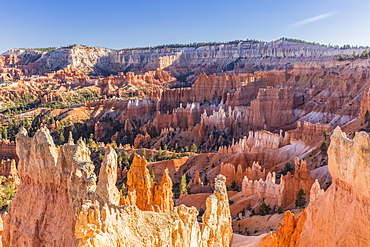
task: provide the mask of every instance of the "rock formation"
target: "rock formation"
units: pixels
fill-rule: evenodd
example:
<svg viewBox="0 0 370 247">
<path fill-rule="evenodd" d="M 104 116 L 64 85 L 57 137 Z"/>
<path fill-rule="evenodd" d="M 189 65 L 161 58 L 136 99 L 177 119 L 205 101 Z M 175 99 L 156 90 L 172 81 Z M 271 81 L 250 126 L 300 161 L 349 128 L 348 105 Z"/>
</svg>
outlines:
<svg viewBox="0 0 370 247">
<path fill-rule="evenodd" d="M 112 74 L 128 70 L 141 73 L 159 68 L 169 70 L 176 76 L 185 75 L 191 71 L 196 75 L 206 72 L 208 74 L 218 72 L 222 70 L 227 71 L 233 70 L 238 73 L 270 69 L 276 69 L 280 70 L 285 68 L 292 69 L 294 62 L 308 62 L 317 61 L 321 62 L 333 60 L 334 56 L 340 53 L 344 55 L 361 54 L 366 48 L 354 49 L 336 49 L 313 45 L 295 43 L 283 40 L 278 40 L 273 42 L 259 42 L 245 41 L 214 45 L 206 45 L 199 47 L 164 47 L 135 50 L 125 50 L 115 51 L 104 48 L 79 46 L 60 48 L 50 52 L 44 52 L 36 50 L 32 50 L 12 49 L 2 55 L 6 57 L 12 56 L 20 60 L 17 64 L 28 65 L 32 63 L 40 64 L 37 68 L 39 72 L 54 70 L 65 67 L 70 64 L 84 72 L 91 70 L 98 74 L 107 73 Z"/>
<path fill-rule="evenodd" d="M 16 188 L 19 184 L 20 183 L 19 178 L 18 171 L 16 167 L 16 163 L 15 160 L 1 160 L 0 163 L 0 176 L 3 176 L 7 178 L 7 180 L 13 183 Z"/>
<path fill-rule="evenodd" d="M 232 232 L 229 206 L 224 177 L 219 175 L 216 180 L 215 192 L 208 200 L 201 231 L 197 221 L 197 211 L 194 207 L 190 208 L 182 205 L 166 213 L 161 213 L 142 211 L 137 206 L 125 206 L 117 207 L 115 193 L 101 197 L 108 189 L 110 194 L 114 184 L 115 173 L 111 170 L 115 168 L 115 154 L 113 149 L 108 146 L 107 153 L 99 179 L 98 185 L 96 185 L 96 178 L 93 172 L 94 168 L 89 156 L 90 152 L 81 139 L 75 145 L 71 141 L 59 147 L 55 146 L 47 128 L 41 128 L 31 139 L 24 128 L 17 136 L 17 153 L 20 159 L 19 168 L 21 183 L 8 214 L 4 219 L 3 246 L 144 246 L 230 246 Z M 136 169 L 141 171 L 146 162 L 136 155 Z M 168 175 L 165 171 L 162 188 L 168 187 Z"/>
<path fill-rule="evenodd" d="M 107 145 L 105 156 L 100 169 L 99 180 L 97 184 L 96 192 L 103 201 L 108 204 L 118 205 L 120 199 L 119 192 L 115 184 L 117 180 L 117 155 L 113 148 L 109 145 Z"/>
<path fill-rule="evenodd" d="M 290 136 L 287 139 L 291 142 L 298 141 L 302 141 L 312 139 L 316 137 L 324 137 L 324 135 L 327 135 L 330 131 L 330 124 L 321 124 L 319 123 L 313 124 L 309 122 L 303 122 L 303 124 L 299 121 L 297 121 L 297 128 L 286 133 Z"/>
<path fill-rule="evenodd" d="M 356 134 L 353 140 L 347 138 L 345 134 L 337 127 L 331 137 L 331 143 L 328 150 L 329 160 L 329 170 L 333 178 L 333 184 L 324 192 L 320 190 L 317 182 L 312 186 L 311 193 L 311 201 L 300 217 L 296 220 L 290 213 L 286 213 L 286 218 L 284 223 L 278 232 L 272 233 L 265 237 L 263 246 L 367 246 L 370 240 L 369 229 L 368 223 L 370 219 L 370 189 L 368 181 L 370 156 L 368 151 L 370 146 L 368 133 L 362 132 Z"/>
<path fill-rule="evenodd" d="M 226 181 L 226 185 L 230 188 L 232 185 L 232 183 L 235 183 L 237 188 L 241 190 L 243 178 L 245 177 L 245 176 L 252 180 L 266 179 L 266 170 L 261 168 L 261 166 L 257 163 L 259 162 L 253 162 L 252 166 L 246 168 L 243 172 L 242 166 L 239 164 L 236 168 L 233 164 L 229 163 L 221 163 L 220 166 L 220 174 L 224 175 L 227 179 Z"/>
<path fill-rule="evenodd" d="M 306 196 L 308 202 L 309 197 L 309 193 L 313 183 L 314 183 L 314 179 L 311 176 L 310 171 L 307 167 L 306 161 L 302 160 L 299 160 L 299 158 L 294 158 L 295 171 L 293 176 L 289 171 L 286 176 L 282 176 L 281 181 L 280 187 L 281 193 L 281 206 L 285 207 L 289 205 L 290 203 L 294 202 L 297 196 L 298 191 L 302 188 Z"/>
<path fill-rule="evenodd" d="M 282 143 L 284 139 L 280 131 L 280 135 L 269 132 L 264 130 L 262 131 L 255 131 L 257 132 L 249 131 L 248 139 L 247 137 L 241 138 L 238 142 L 234 143 L 228 147 L 220 147 L 218 153 L 223 154 L 233 154 L 238 152 L 241 153 L 247 153 L 251 154 L 254 153 L 258 153 L 265 149 L 272 148 L 270 149 L 275 149 L 279 148 Z"/>
<path fill-rule="evenodd" d="M 139 209 L 146 211 L 154 211 L 152 202 L 153 198 L 153 194 L 152 189 L 154 187 L 154 183 L 151 178 L 149 171 L 146 166 L 148 165 L 147 161 L 142 157 L 136 154 L 135 154 L 129 171 L 127 174 L 127 182 L 128 192 L 135 190 L 137 198 L 136 203 Z"/>
<path fill-rule="evenodd" d="M 78 69 L 70 65 L 66 66 L 68 67 L 59 70 L 52 73 L 48 73 L 47 76 L 48 78 L 58 80 L 62 82 L 75 82 L 82 83 L 86 82 L 90 79 L 89 76 L 88 77 L 86 73 L 83 73 Z"/>
<path fill-rule="evenodd" d="M 290 88 L 277 88 L 268 87 L 265 89 L 259 89 L 258 93 L 257 98 L 251 101 L 251 105 L 248 114 L 250 119 L 249 122 L 255 126 L 266 129 L 271 129 L 292 123 L 294 120 L 294 116 L 293 112 L 294 108 L 294 91 Z"/>
<path fill-rule="evenodd" d="M 218 175 L 215 180 L 215 189 L 214 194 L 208 197 L 206 203 L 206 209 L 202 218 L 202 229 L 201 246 L 228 246 L 231 242 L 232 236 L 231 219 L 230 210 L 224 210 L 229 208 L 229 201 L 227 196 L 227 192 L 225 184 L 226 180 L 224 176 Z"/>
<path fill-rule="evenodd" d="M 135 137 L 134 142 L 134 147 L 139 148 L 145 147 L 149 147 L 149 142 L 151 138 L 149 134 L 147 132 L 145 135 L 139 134 Z"/>
<path fill-rule="evenodd" d="M 0 143 L 0 159 L 5 159 L 3 160 L 12 159 L 18 159 L 17 155 L 16 154 L 16 147 L 15 143 L 8 140 L 1 140 Z"/>
<path fill-rule="evenodd" d="M 280 177 L 281 183 L 276 185 L 275 180 L 276 180 L 275 173 L 268 173 L 264 182 L 262 179 L 256 180 L 250 180 L 249 177 L 245 176 L 242 183 L 242 189 L 243 195 L 248 197 L 257 194 L 259 199 L 267 199 L 271 206 L 275 208 L 275 206 L 284 208 L 288 206 L 295 201 L 297 194 L 300 189 L 303 189 L 306 195 L 307 201 L 310 197 L 309 198 L 309 194 L 311 187 L 314 182 L 312 178 L 308 169 L 305 161 L 300 161 L 298 157 L 295 160 L 295 172 L 293 177 L 290 172 L 285 176 Z"/>
<path fill-rule="evenodd" d="M 365 118 L 366 113 L 367 111 L 369 115 L 370 113 L 370 88 L 369 90 L 364 92 L 363 97 L 363 98 L 360 103 L 360 110 L 359 117 L 363 119 Z M 369 117 L 368 115 L 367 117 Z"/>
<path fill-rule="evenodd" d="M 160 181 L 159 184 L 154 187 L 153 201 L 153 205 L 159 207 L 159 212 L 167 212 L 172 211 L 174 206 L 172 188 L 172 181 L 169 175 L 169 173 L 168 168 L 166 168 Z"/>
<path fill-rule="evenodd" d="M 249 197 L 254 195 L 258 195 L 258 199 L 264 199 L 271 207 L 272 208 L 276 208 L 281 205 L 281 190 L 279 184 L 275 183 L 276 178 L 274 173 L 269 172 L 266 177 L 266 179 L 264 182 L 262 179 L 256 180 L 250 180 L 245 176 L 242 183 L 242 192 L 244 196 Z"/>
</svg>

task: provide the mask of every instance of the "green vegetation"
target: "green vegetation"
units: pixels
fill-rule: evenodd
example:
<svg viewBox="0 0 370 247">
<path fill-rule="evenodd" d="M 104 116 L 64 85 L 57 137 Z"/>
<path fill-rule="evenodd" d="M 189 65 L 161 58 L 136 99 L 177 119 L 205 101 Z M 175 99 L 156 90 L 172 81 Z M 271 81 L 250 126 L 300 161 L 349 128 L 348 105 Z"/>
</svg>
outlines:
<svg viewBox="0 0 370 247">
<path fill-rule="evenodd" d="M 121 189 L 119 190 L 120 196 L 121 197 L 128 195 L 127 194 L 127 188 L 125 184 L 126 183 L 122 183 Z"/>
<path fill-rule="evenodd" d="M 174 44 L 166 44 L 155 46 L 137 47 L 118 49 L 109 49 L 113 51 L 134 50 L 158 49 L 177 48 L 185 48 L 187 47 L 192 48 L 196 48 L 204 46 L 215 46 L 225 44 L 237 44 L 241 42 L 260 43 L 264 41 L 253 39 L 248 39 L 244 40 L 238 40 L 222 42 L 197 42 L 185 44 L 176 43 Z M 322 44 L 315 42 L 311 42 L 299 39 L 283 37 L 279 39 L 291 42 L 320 46 L 333 48 L 336 49 L 341 49 L 364 48 L 368 48 L 361 46 L 353 46 L 346 44 L 342 46 L 336 45 L 328 45 Z M 71 44 L 73 45 L 62 46 L 58 47 L 52 46 L 53 47 L 35 48 L 18 48 L 18 49 L 35 51 L 46 52 L 50 52 L 54 51 L 58 49 L 67 48 L 72 48 L 78 46 L 87 46 L 85 45 Z"/>
<path fill-rule="evenodd" d="M 263 198 L 259 207 L 259 214 L 263 216 L 264 215 L 268 214 L 271 210 L 271 206 L 265 203 L 265 199 Z"/>
<path fill-rule="evenodd" d="M 76 104 L 82 104 L 86 102 L 98 100 L 100 97 L 98 93 L 94 91 L 88 90 L 78 90 L 75 94 L 71 95 L 70 93 L 65 93 L 63 96 L 64 100 L 56 99 L 58 100 L 45 104 L 41 104 L 41 99 L 35 98 L 31 93 L 25 94 L 20 96 L 20 98 L 16 98 L 10 102 L 5 105 L 0 113 L 8 116 L 12 116 L 26 112 L 40 107 L 44 107 L 52 109 L 63 109 L 71 107 L 71 105 Z"/>
<path fill-rule="evenodd" d="M 285 164 L 283 170 L 279 171 L 276 176 L 278 177 L 276 178 L 280 178 L 283 174 L 285 176 L 288 172 L 293 173 L 294 169 L 292 164 L 288 162 L 286 163 Z"/>
<path fill-rule="evenodd" d="M 305 44 L 319 46 L 331 48 L 336 49 L 343 49 L 341 50 L 349 49 L 364 48 L 368 48 L 368 46 L 364 47 L 365 46 L 353 46 L 346 44 L 342 46 L 337 45 L 333 45 L 329 44 L 329 45 L 317 43 L 318 42 L 311 42 L 299 39 L 288 38 L 286 37 L 282 37 L 281 40 L 284 40 L 289 42 Z"/>
<path fill-rule="evenodd" d="M 58 49 L 67 48 L 72 48 L 78 46 L 87 46 L 85 45 L 71 44 L 73 45 L 62 46 L 58 47 L 52 46 L 52 47 L 36 48 L 18 48 L 18 49 L 34 51 L 46 52 L 50 52 L 54 51 Z"/>
<path fill-rule="evenodd" d="M 11 102 L 7 103 L 5 107 L 0 113 L 5 115 L 8 116 L 14 116 L 12 115 L 23 113 L 35 108 L 39 108 L 40 101 L 39 99 L 35 99 L 33 95 L 31 93 L 27 93 L 27 94 L 22 95 L 18 98 L 19 97 L 15 97 Z"/>
<path fill-rule="evenodd" d="M 287 38 L 288 37 L 283 37 L 279 39 L 282 40 L 290 42 L 297 43 L 312 45 L 318 46 L 329 47 L 328 45 L 322 44 L 315 42 L 311 42 L 299 39 Z"/>
<path fill-rule="evenodd" d="M 4 139 L 8 139 L 8 132 L 6 128 L 4 127 L 6 126 L 0 126 L 0 140 Z"/>
<path fill-rule="evenodd" d="M 59 99 L 55 101 L 45 104 L 41 105 L 44 107 L 52 109 L 62 109 L 69 108 L 72 106 L 70 105 L 78 104 L 82 104 L 86 102 L 98 100 L 101 97 L 95 91 L 85 90 L 83 91 L 81 90 L 76 92 L 76 94 L 72 95 L 68 95 L 64 97 L 64 102 Z"/>
<path fill-rule="evenodd" d="M 122 49 L 123 50 L 135 50 L 154 49 L 174 48 L 178 48 L 189 47 L 195 48 L 203 46 L 214 46 L 224 44 L 237 44 L 241 42 L 245 42 L 258 43 L 263 42 L 255 39 L 248 39 L 246 40 L 237 40 L 225 42 L 198 42 L 186 44 L 167 44 L 155 46 L 141 47 L 130 48 Z M 121 51 L 119 50 L 118 50 L 116 51 Z"/>
<path fill-rule="evenodd" d="M 187 183 L 186 174 L 185 174 L 181 177 L 180 186 L 180 192 L 184 194 L 187 193 L 188 189 L 187 187 Z"/>
<path fill-rule="evenodd" d="M 4 183 L 5 184 L 1 186 L 1 193 L 2 195 L 0 199 L 0 207 L 1 209 L 6 208 L 8 208 L 11 200 L 12 200 L 16 192 L 14 186 L 12 182 L 6 182 L 6 178 L 4 177 L 1 178 L 1 179 Z"/>
<path fill-rule="evenodd" d="M 369 131 L 370 129 L 370 114 L 368 110 L 367 109 L 364 116 L 364 120 L 365 124 L 367 124 L 366 130 Z"/>
<path fill-rule="evenodd" d="M 301 188 L 298 192 L 297 195 L 295 202 L 295 206 L 298 207 L 303 207 L 306 203 L 305 195 L 307 195 L 303 192 L 305 191 Z"/>
<path fill-rule="evenodd" d="M 232 180 L 231 186 L 232 187 L 230 187 L 232 191 L 237 191 L 237 184 L 235 180 L 233 182 Z"/>
<path fill-rule="evenodd" d="M 368 50 L 364 50 L 361 54 L 360 56 L 360 54 L 356 54 L 355 50 L 352 55 L 353 56 L 346 55 L 344 56 L 341 54 L 336 55 L 336 58 L 340 61 L 348 60 L 352 60 L 360 58 L 361 59 L 365 59 L 370 58 L 370 52 Z"/>
<path fill-rule="evenodd" d="M 198 216 L 203 216 L 204 212 L 205 214 L 205 209 L 201 208 L 200 207 Z"/>
<path fill-rule="evenodd" d="M 326 152 L 327 150 L 327 146 L 325 142 L 322 142 L 321 146 L 320 144 L 320 148 L 321 152 Z"/>
<path fill-rule="evenodd" d="M 15 118 L 11 119 L 6 123 L 2 126 L 0 126 L 0 139 L 9 139 L 12 141 L 14 141 L 17 134 L 22 127 L 24 127 L 28 132 L 30 136 L 33 136 L 36 132 L 36 130 L 40 128 L 43 124 L 49 125 L 55 123 L 55 122 L 61 120 L 58 117 L 45 115 L 46 114 L 42 113 L 36 116 L 34 115 L 28 118 Z"/>
<path fill-rule="evenodd" d="M 198 148 L 196 144 L 192 144 L 191 147 L 191 152 L 194 153 L 198 153 Z"/>
<path fill-rule="evenodd" d="M 156 177 L 153 169 L 150 174 L 150 176 L 153 182 L 154 180 L 155 182 L 155 177 Z"/>
</svg>

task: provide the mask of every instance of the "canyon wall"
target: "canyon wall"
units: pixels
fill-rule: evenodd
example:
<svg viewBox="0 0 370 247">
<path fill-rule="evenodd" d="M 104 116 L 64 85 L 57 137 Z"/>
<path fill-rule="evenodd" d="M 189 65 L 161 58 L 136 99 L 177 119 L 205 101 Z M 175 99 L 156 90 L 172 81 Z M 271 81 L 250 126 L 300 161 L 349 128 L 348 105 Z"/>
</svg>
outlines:
<svg viewBox="0 0 370 247">
<path fill-rule="evenodd" d="M 348 49 L 344 50 L 306 44 L 293 43 L 288 41 L 280 40 L 272 42 L 254 42 L 248 41 L 232 42 L 224 44 L 208 45 L 197 47 L 168 47 L 113 51 L 105 48 L 77 46 L 72 47 L 60 48 L 50 52 L 43 52 L 35 50 L 28 50 L 16 49 L 10 50 L 3 54 L 5 56 L 14 56 L 22 60 L 17 65 L 25 65 L 36 62 L 40 64 L 38 70 L 41 71 L 50 71 L 59 69 L 65 67 L 70 64 L 84 72 L 93 69 L 95 73 L 102 74 L 108 74 L 124 71 L 144 72 L 158 68 L 171 70 L 174 75 L 189 75 L 189 71 L 196 75 L 206 72 L 210 74 L 215 72 L 233 70 L 237 72 L 249 72 L 256 70 L 278 69 L 291 68 L 294 62 L 306 62 L 310 61 L 323 62 L 332 60 L 334 56 L 340 53 L 344 55 L 352 55 L 354 51 L 360 55 L 364 49 Z"/>
<path fill-rule="evenodd" d="M 292 123 L 295 120 L 293 112 L 294 108 L 294 91 L 290 88 L 277 88 L 267 87 L 259 90 L 257 98 L 251 101 L 251 105 L 248 114 L 250 119 L 249 122 L 255 126 L 266 129 L 271 129 Z"/>
</svg>

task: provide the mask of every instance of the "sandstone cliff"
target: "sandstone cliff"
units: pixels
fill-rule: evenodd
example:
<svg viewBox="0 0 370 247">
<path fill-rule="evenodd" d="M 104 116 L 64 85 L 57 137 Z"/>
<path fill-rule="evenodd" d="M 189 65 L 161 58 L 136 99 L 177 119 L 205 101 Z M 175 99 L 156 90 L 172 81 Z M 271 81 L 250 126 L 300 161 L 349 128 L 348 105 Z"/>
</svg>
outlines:
<svg viewBox="0 0 370 247">
<path fill-rule="evenodd" d="M 367 246 L 370 241 L 369 228 L 370 215 L 369 172 L 369 134 L 362 132 L 356 134 L 353 140 L 347 138 L 345 134 L 337 127 L 331 137 L 331 143 L 328 151 L 329 159 L 329 170 L 333 178 L 333 183 L 325 193 L 319 189 L 318 182 L 314 183 L 311 190 L 311 201 L 300 217 L 296 219 L 290 214 L 286 212 L 286 218 L 284 223 L 278 232 L 272 233 L 264 239 L 264 246 Z"/>
<path fill-rule="evenodd" d="M 216 45 L 208 45 L 197 47 L 174 47 L 152 48 L 136 50 L 125 50 L 115 51 L 104 48 L 78 46 L 61 48 L 50 52 L 43 52 L 35 50 L 12 49 L 2 55 L 7 56 L 14 56 L 22 60 L 16 64 L 25 65 L 36 62 L 40 64 L 38 70 L 43 71 L 54 70 L 65 67 L 70 64 L 84 72 L 89 70 L 94 69 L 95 73 L 115 73 L 128 70 L 140 72 L 158 69 L 168 69 L 176 75 L 185 75 L 191 71 L 196 75 L 203 72 L 212 73 L 221 71 L 234 70 L 239 73 L 255 70 L 292 68 L 292 64 L 298 60 L 300 62 L 315 61 L 320 62 L 332 60 L 334 56 L 340 53 L 344 55 L 352 55 L 354 51 L 360 55 L 364 49 L 352 49 L 342 50 L 305 44 L 294 43 L 282 40 L 278 40 L 273 42 L 252 42 L 248 41 L 234 42 Z"/>
<path fill-rule="evenodd" d="M 17 153 L 19 157 L 19 171 L 21 183 L 4 222 L 4 230 L 2 240 L 4 246 L 156 246 L 229 246 L 231 239 L 231 222 L 224 176 L 219 176 L 216 181 L 215 193 L 210 198 L 203 220 L 202 231 L 197 221 L 198 210 L 181 205 L 166 213 L 161 213 L 142 211 L 137 206 L 125 206 L 117 207 L 116 192 L 114 188 L 116 174 L 115 169 L 115 151 L 108 146 L 97 186 L 96 178 L 93 172 L 94 167 L 90 159 L 90 152 L 81 139 L 75 144 L 71 141 L 59 147 L 55 146 L 47 128 L 41 128 L 31 139 L 24 129 L 17 135 Z M 162 190 L 166 187 L 168 174 L 164 173 L 164 183 L 160 185 Z"/>
</svg>

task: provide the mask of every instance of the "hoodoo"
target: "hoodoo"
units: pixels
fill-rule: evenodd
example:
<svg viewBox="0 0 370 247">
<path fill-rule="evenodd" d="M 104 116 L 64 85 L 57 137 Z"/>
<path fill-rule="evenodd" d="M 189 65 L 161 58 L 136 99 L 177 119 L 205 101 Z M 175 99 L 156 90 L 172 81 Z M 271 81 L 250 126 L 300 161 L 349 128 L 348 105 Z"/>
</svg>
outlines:
<svg viewBox="0 0 370 247">
<path fill-rule="evenodd" d="M 97 185 L 93 165 L 90 159 L 90 152 L 82 140 L 78 140 L 76 145 L 71 141 L 61 146 L 56 146 L 47 128 L 41 128 L 31 139 L 24 128 L 17 136 L 17 154 L 19 158 L 19 173 L 21 182 L 8 214 L 5 218 L 2 241 L 4 246 L 183 246 L 230 246 L 232 232 L 228 198 L 225 183 L 225 176 L 217 176 L 215 183 L 215 192 L 207 200 L 207 209 L 203 216 L 203 223 L 201 229 L 197 221 L 198 211 L 193 207 L 187 207 L 183 205 L 173 208 L 166 200 L 172 200 L 171 192 L 166 192 L 172 185 L 167 169 L 155 190 L 154 199 L 163 213 L 143 211 L 137 206 L 123 206 L 117 207 L 119 199 L 118 191 L 115 187 L 117 175 L 114 171 L 116 167 L 116 154 L 111 146 L 107 146 Z M 132 173 L 136 166 L 145 171 L 146 160 L 135 155 Z M 138 204 L 148 198 L 150 187 L 137 194 Z M 137 177 L 138 181 L 146 181 L 144 177 Z M 140 191 L 140 187 L 135 187 L 136 191 Z M 143 202 L 141 206 L 149 206 Z"/>
</svg>

